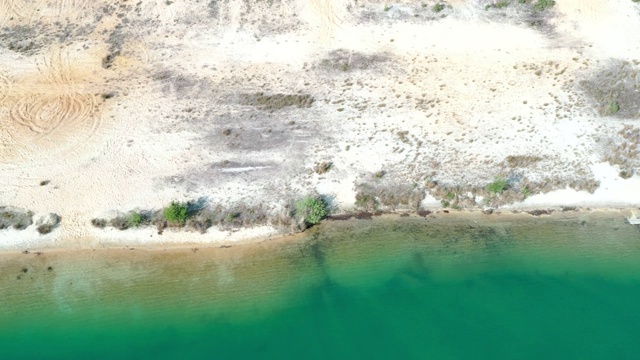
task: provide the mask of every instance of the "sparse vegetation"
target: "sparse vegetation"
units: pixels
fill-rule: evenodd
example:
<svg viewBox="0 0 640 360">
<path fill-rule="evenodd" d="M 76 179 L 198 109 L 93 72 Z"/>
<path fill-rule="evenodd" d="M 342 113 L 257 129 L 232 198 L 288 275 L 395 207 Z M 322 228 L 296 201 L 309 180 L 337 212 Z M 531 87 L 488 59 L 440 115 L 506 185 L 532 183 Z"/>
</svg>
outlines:
<svg viewBox="0 0 640 360">
<path fill-rule="evenodd" d="M 234 220 L 240 216 L 240 213 L 230 212 L 228 212 L 225 218 L 225 222 L 230 224 L 234 222 Z"/>
<path fill-rule="evenodd" d="M 333 166 L 334 165 L 330 162 L 323 162 L 315 165 L 314 171 L 319 175 L 327 173 Z"/>
<path fill-rule="evenodd" d="M 41 234 L 47 234 L 51 232 L 61 221 L 61 217 L 54 213 L 50 213 L 41 217 L 36 221 L 37 231 Z"/>
<path fill-rule="evenodd" d="M 553 0 L 538 0 L 533 6 L 535 10 L 540 11 L 546 10 L 547 9 L 555 5 L 555 1 Z"/>
<path fill-rule="evenodd" d="M 638 78 L 640 78 L 640 70 L 638 67 L 639 61 L 629 61 L 617 59 L 612 59 L 597 69 L 586 79 L 579 82 L 580 86 L 591 98 L 595 104 L 600 115 L 606 116 L 610 116 L 614 115 L 619 118 L 632 119 L 637 119 L 640 112 L 640 91 L 638 91 Z"/>
<path fill-rule="evenodd" d="M 503 8 L 508 6 L 509 5 L 509 1 L 505 0 L 501 0 L 501 1 L 496 2 L 494 6 L 497 8 Z"/>
<path fill-rule="evenodd" d="M 125 217 L 123 216 L 119 216 L 114 218 L 109 221 L 109 225 L 119 230 L 125 230 L 129 228 L 130 226 L 129 220 Z"/>
<path fill-rule="evenodd" d="M 538 162 L 543 160 L 540 156 L 520 155 L 512 155 L 505 158 L 505 162 L 508 166 L 513 168 L 520 167 L 527 167 L 532 165 Z"/>
<path fill-rule="evenodd" d="M 616 165 L 625 171 L 629 171 L 640 166 L 640 128 L 637 128 L 630 125 L 624 125 L 622 129 L 613 137 L 602 137 L 599 141 L 604 143 L 603 151 L 604 159 L 612 165 Z"/>
<path fill-rule="evenodd" d="M 355 206 L 359 208 L 361 208 L 368 211 L 371 210 L 376 210 L 377 208 L 377 203 L 375 199 L 372 195 L 361 192 L 356 193 L 355 202 Z"/>
<path fill-rule="evenodd" d="M 91 220 L 91 223 L 94 227 L 101 228 L 101 229 L 106 227 L 107 225 L 107 220 L 105 219 L 99 218 L 95 218 Z"/>
<path fill-rule="evenodd" d="M 0 207 L 0 230 L 5 229 L 11 227 L 17 230 L 22 230 L 30 226 L 33 222 L 33 212 L 17 208 L 5 207 Z"/>
<path fill-rule="evenodd" d="M 318 64 L 322 67 L 344 72 L 352 70 L 364 70 L 376 67 L 380 64 L 388 60 L 387 56 L 383 54 L 364 54 L 344 49 L 338 49 L 329 53 L 327 57 L 321 60 Z"/>
<path fill-rule="evenodd" d="M 508 188 L 508 183 L 506 179 L 496 177 L 493 182 L 487 185 L 486 188 L 487 191 L 492 194 L 497 195 L 501 194 L 502 192 Z"/>
<path fill-rule="evenodd" d="M 401 185 L 395 184 L 391 184 L 383 180 L 375 183 L 364 183 L 357 185 L 357 190 L 355 204 L 358 208 L 368 211 L 377 210 L 379 206 L 389 209 L 401 208 L 415 210 L 419 208 L 420 203 L 424 198 L 425 194 L 423 190 L 419 188 L 414 184 L 407 184 Z"/>
<path fill-rule="evenodd" d="M 622 170 L 619 172 L 619 176 L 624 179 L 627 179 L 632 177 L 633 176 L 633 172 L 632 170 L 628 170 L 624 169 L 626 170 Z"/>
<path fill-rule="evenodd" d="M 319 223 L 328 213 L 327 206 L 322 198 L 316 197 L 312 197 L 308 196 L 296 202 L 296 216 L 301 219 L 308 225 L 314 225 Z"/>
<path fill-rule="evenodd" d="M 445 4 L 441 3 L 436 3 L 433 7 L 433 11 L 437 13 L 440 12 L 445 9 Z"/>
<path fill-rule="evenodd" d="M 43 234 L 47 234 L 51 232 L 53 230 L 54 226 L 50 224 L 42 224 L 37 227 L 37 229 L 38 233 Z"/>
</svg>

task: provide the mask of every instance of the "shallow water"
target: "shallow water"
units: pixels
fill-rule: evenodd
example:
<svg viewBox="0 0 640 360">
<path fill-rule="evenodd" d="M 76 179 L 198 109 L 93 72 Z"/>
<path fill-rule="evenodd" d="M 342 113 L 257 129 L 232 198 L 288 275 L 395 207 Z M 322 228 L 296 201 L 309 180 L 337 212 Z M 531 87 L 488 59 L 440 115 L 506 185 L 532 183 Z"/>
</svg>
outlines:
<svg viewBox="0 0 640 360">
<path fill-rule="evenodd" d="M 621 218 L 576 213 L 562 218 L 536 218 L 505 215 L 424 219 L 403 218 L 330 222 L 308 232 L 303 239 L 240 246 L 194 250 L 107 250 L 0 255 L 0 347 L 3 358 L 250 358 L 432 358 L 443 359 L 636 358 L 640 357 L 640 231 L 622 222 Z"/>
</svg>

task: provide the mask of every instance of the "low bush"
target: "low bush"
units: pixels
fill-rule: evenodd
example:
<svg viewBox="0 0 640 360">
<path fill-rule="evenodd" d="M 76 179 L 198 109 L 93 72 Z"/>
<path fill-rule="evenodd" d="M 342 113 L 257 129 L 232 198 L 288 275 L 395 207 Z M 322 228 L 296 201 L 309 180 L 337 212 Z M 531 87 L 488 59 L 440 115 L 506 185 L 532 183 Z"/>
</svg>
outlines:
<svg viewBox="0 0 640 360">
<path fill-rule="evenodd" d="M 374 196 L 371 196 L 373 195 L 362 192 L 358 192 L 356 195 L 355 202 L 355 206 L 356 206 L 365 210 L 376 210 L 377 208 L 377 202 Z"/>
<path fill-rule="evenodd" d="M 144 219 L 143 215 L 135 211 L 133 211 L 129 214 L 128 218 L 128 222 L 130 227 L 139 227 L 142 223 Z"/>
<path fill-rule="evenodd" d="M 187 217 L 188 213 L 186 204 L 173 201 L 168 207 L 164 209 L 163 213 L 164 219 L 173 224 L 181 226 L 185 224 Z"/>
<path fill-rule="evenodd" d="M 51 232 L 53 230 L 54 226 L 55 225 L 49 224 L 42 224 L 37 227 L 37 231 L 41 234 L 47 234 Z"/>
<path fill-rule="evenodd" d="M 533 6 L 535 10 L 542 11 L 555 5 L 555 1 L 553 0 L 538 0 Z"/>
<path fill-rule="evenodd" d="M 328 212 L 326 203 L 321 198 L 317 197 L 312 197 L 308 196 L 296 202 L 296 216 L 301 219 L 304 219 L 304 222 L 309 225 L 314 225 L 320 222 L 323 218 L 327 216 Z"/>
<path fill-rule="evenodd" d="M 107 224 L 107 219 L 95 218 L 91 220 L 91 224 L 95 227 L 100 228 L 105 228 Z"/>
<path fill-rule="evenodd" d="M 508 188 L 508 183 L 506 179 L 500 178 L 495 178 L 494 181 L 486 186 L 486 190 L 490 193 L 497 195 L 501 193 Z"/>
</svg>

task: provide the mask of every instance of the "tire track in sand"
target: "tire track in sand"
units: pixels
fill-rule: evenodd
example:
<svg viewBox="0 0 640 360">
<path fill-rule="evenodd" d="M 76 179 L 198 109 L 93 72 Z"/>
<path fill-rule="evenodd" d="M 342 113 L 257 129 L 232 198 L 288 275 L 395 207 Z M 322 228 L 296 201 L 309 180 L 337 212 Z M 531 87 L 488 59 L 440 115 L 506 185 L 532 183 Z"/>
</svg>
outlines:
<svg viewBox="0 0 640 360">
<path fill-rule="evenodd" d="M 31 23 L 39 19 L 46 18 L 52 20 L 77 20 L 86 15 L 87 8 L 90 4 L 90 0 L 0 0 L 0 20 L 5 20 L 12 17 Z"/>
<path fill-rule="evenodd" d="M 344 4 L 337 2 L 334 0 L 309 0 L 311 1 L 305 2 L 313 15 L 311 17 L 313 23 L 318 27 L 320 38 L 325 41 L 328 41 L 333 35 L 336 29 L 340 29 L 343 21 L 347 14 L 344 8 Z"/>
<path fill-rule="evenodd" d="M 29 23 L 31 23 L 37 14 L 38 10 L 46 3 L 46 0 L 39 0 L 34 1 L 22 0 L 0 0 L 0 9 L 4 10 L 6 18 L 13 17 L 23 21 L 25 20 Z"/>
<path fill-rule="evenodd" d="M 589 25 L 598 24 L 604 21 L 613 14 L 613 9 L 609 6 L 609 2 L 606 0 L 566 0 L 557 2 L 556 6 L 560 12 L 565 14 L 573 20 L 578 22 L 584 25 L 585 21 Z"/>
<path fill-rule="evenodd" d="M 102 122 L 100 110 L 103 99 L 92 90 L 91 84 L 80 82 L 74 75 L 67 55 L 60 52 L 48 55 L 38 67 L 39 74 L 33 81 L 9 82 L 7 76 L 0 75 L 0 125 L 3 130 L 0 134 L 0 142 L 3 146 L 0 150 L 0 159 L 13 161 L 17 158 L 29 159 L 54 157 L 58 158 L 83 147 L 91 141 L 98 131 Z"/>
<path fill-rule="evenodd" d="M 39 5 L 38 13 L 34 14 L 40 17 L 48 17 L 52 19 L 58 19 L 62 18 L 76 20 L 85 14 L 86 17 L 86 9 L 90 2 L 89 0 L 50 0 L 48 1 L 44 0 Z"/>
</svg>

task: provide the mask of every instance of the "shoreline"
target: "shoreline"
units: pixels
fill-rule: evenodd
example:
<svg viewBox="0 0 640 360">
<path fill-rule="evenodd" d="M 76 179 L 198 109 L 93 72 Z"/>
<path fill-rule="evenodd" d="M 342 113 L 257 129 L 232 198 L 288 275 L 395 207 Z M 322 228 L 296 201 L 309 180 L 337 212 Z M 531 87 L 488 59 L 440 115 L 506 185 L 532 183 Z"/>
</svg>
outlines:
<svg viewBox="0 0 640 360">
<path fill-rule="evenodd" d="M 464 210 L 433 209 L 429 210 L 409 211 L 404 210 L 371 212 L 359 211 L 347 212 L 327 216 L 321 223 L 301 232 L 287 233 L 278 233 L 275 226 L 262 226 L 258 228 L 273 230 L 268 236 L 255 236 L 255 227 L 235 229 L 229 233 L 236 234 L 235 239 L 223 238 L 206 238 L 211 233 L 201 234 L 182 230 L 170 231 L 164 234 L 170 234 L 167 241 L 143 241 L 142 237 L 149 234 L 153 227 L 121 231 L 113 229 L 109 232 L 127 236 L 113 237 L 106 239 L 96 239 L 91 243 L 78 241 L 74 244 L 56 243 L 46 245 L 29 242 L 23 244 L 27 246 L 0 246 L 0 255 L 31 254 L 40 255 L 52 252 L 59 253 L 89 251 L 131 251 L 135 250 L 146 251 L 197 251 L 205 249 L 252 248 L 268 245 L 276 245 L 283 242 L 298 241 L 306 237 L 312 232 L 334 223 L 353 221 L 392 221 L 400 219 L 409 219 L 414 220 L 423 219 L 438 223 L 443 222 L 463 223 L 470 222 L 488 224 L 516 221 L 520 222 L 572 220 L 588 217 L 599 219 L 612 219 L 628 226 L 633 226 L 624 219 L 639 207 L 584 207 L 550 206 L 548 207 L 534 207 L 506 209 L 497 209 L 490 212 L 478 209 Z M 171 241 L 184 236 L 185 241 Z M 224 233 L 217 229 L 210 229 L 219 233 Z M 18 233 L 20 230 L 4 230 Z"/>
</svg>

